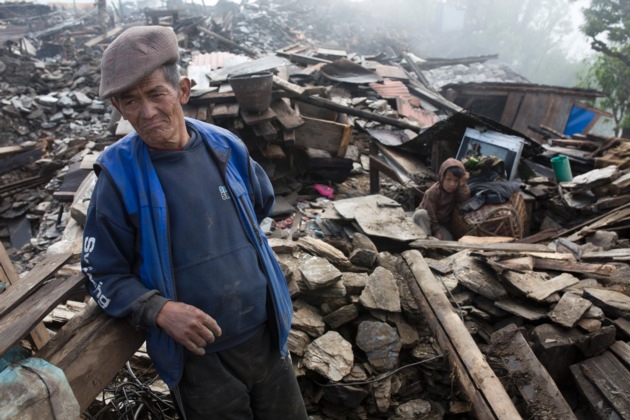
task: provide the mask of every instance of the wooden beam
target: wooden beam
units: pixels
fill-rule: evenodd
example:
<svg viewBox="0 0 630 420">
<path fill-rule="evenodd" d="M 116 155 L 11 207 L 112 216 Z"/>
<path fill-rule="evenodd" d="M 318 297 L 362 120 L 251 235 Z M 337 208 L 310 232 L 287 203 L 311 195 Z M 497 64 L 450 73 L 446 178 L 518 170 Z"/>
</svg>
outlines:
<svg viewBox="0 0 630 420">
<path fill-rule="evenodd" d="M 443 287 L 439 284 L 419 251 L 411 250 L 403 253 L 403 257 L 408 266 L 403 269 L 413 295 L 421 308 L 442 349 L 447 356 L 465 393 L 473 404 L 473 409 L 478 418 L 489 419 L 521 419 L 520 415 L 503 386 L 489 365 L 460 318 L 454 311 L 444 292 Z"/>
<path fill-rule="evenodd" d="M 508 380 L 516 386 L 526 403 L 528 413 L 534 418 L 544 413 L 544 417 L 558 419 L 577 419 L 555 383 L 545 368 L 536 357 L 521 331 L 513 323 L 493 333 L 491 340 L 492 346 L 489 352 L 501 361 L 508 374 Z"/>
<path fill-rule="evenodd" d="M 608 351 L 599 356 L 588 359 L 580 364 L 582 371 L 588 380 L 601 392 L 604 397 L 611 405 L 621 418 L 626 418 L 630 417 L 630 399 L 627 398 L 627 392 L 630 388 L 630 373 L 616 357 Z"/>
<path fill-rule="evenodd" d="M 80 273 L 68 279 L 55 278 L 47 282 L 9 313 L 0 319 L 0 354 L 4 354 L 8 350 L 16 344 L 23 338 L 63 299 L 72 293 L 76 287 L 84 283 L 86 279 L 85 273 Z"/>
<path fill-rule="evenodd" d="M 369 120 L 379 122 L 383 124 L 393 125 L 392 126 L 411 130 L 417 133 L 421 131 L 420 127 L 397 119 L 384 116 L 375 113 L 341 105 L 334 102 L 328 99 L 312 96 L 296 96 L 292 98 L 297 101 L 344 113 Z"/>
<path fill-rule="evenodd" d="M 555 253 L 546 246 L 538 244 L 507 243 L 491 244 L 478 244 L 462 243 L 455 241 L 441 241 L 420 239 L 412 242 L 408 245 L 412 248 L 437 249 L 446 249 L 459 251 L 472 249 L 476 250 L 493 251 L 501 251 L 521 253 L 535 252 L 538 253 Z"/>
<path fill-rule="evenodd" d="M 133 355 L 142 344 L 145 339 L 144 333 L 140 330 L 132 327 L 125 319 L 108 317 L 94 301 L 90 300 L 85 309 L 70 320 L 43 349 L 34 356 L 44 359 L 63 370 L 68 380 L 82 411 L 86 409 L 103 389 L 112 381 L 116 374 Z"/>
<path fill-rule="evenodd" d="M 3 245 L 0 242 L 0 274 L 1 280 L 5 281 L 11 285 L 19 284 L 18 283 L 20 279 Z M 38 349 L 45 345 L 50 338 L 50 336 L 43 323 L 39 323 L 33 328 L 31 330 L 29 335 L 35 346 Z M 9 287 L 3 295 L 2 302 L 4 302 L 6 293 L 11 289 Z M 4 353 L 1 351 L 0 355 Z"/>
<path fill-rule="evenodd" d="M 551 270 L 565 272 L 569 272 L 587 274 L 607 277 L 611 276 L 615 269 L 614 265 L 600 264 L 594 264 L 568 261 L 554 260 L 538 258 L 534 258 L 534 268 L 542 270 Z"/>
<path fill-rule="evenodd" d="M 625 217 L 630 213 L 630 202 L 624 205 L 602 215 L 597 216 L 590 220 L 567 230 L 562 231 L 557 235 L 551 238 L 552 239 L 567 235 L 568 233 L 575 232 L 570 236 L 567 239 L 572 242 L 577 242 L 585 236 L 598 229 L 605 228 L 607 225 Z"/>
<path fill-rule="evenodd" d="M 273 83 L 279 87 L 295 95 L 300 96 L 304 94 L 306 90 L 305 88 L 299 85 L 292 83 L 274 75 L 273 78 Z"/>
<path fill-rule="evenodd" d="M 23 301 L 39 287 L 45 281 L 62 267 L 72 256 L 72 254 L 60 254 L 56 255 L 48 256 L 38 264 L 22 278 L 17 282 L 11 285 L 2 296 L 2 301 L 0 301 L 0 318 Z"/>
</svg>

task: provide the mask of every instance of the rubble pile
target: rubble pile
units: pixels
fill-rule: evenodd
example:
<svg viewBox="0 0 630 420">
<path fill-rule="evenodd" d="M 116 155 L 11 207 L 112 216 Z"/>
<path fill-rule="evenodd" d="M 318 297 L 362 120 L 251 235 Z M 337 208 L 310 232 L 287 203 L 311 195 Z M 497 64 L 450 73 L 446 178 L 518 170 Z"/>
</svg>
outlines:
<svg viewBox="0 0 630 420">
<path fill-rule="evenodd" d="M 453 414 L 467 406 L 451 385 L 448 366 L 408 289 L 396 267 L 397 257 L 387 252 L 379 253 L 373 242 L 366 236 L 357 232 L 352 239 L 352 245 L 348 256 L 321 240 L 306 236 L 297 241 L 271 240 L 271 244 L 278 255 L 288 280 L 294 304 L 294 318 L 288 344 L 309 411 L 316 418 L 382 418 L 402 419 L 412 407 L 422 407 L 423 414 L 439 419 L 445 412 Z"/>
<path fill-rule="evenodd" d="M 244 45 L 252 50 L 269 53 L 299 41 L 306 41 L 324 48 L 340 49 L 363 54 L 373 54 L 386 51 L 391 48 L 397 51 L 408 50 L 411 43 L 411 37 L 399 28 L 395 30 L 388 28 L 388 23 L 383 16 L 377 17 L 372 13 L 366 11 L 366 7 L 358 7 L 350 3 L 343 3 L 327 0 L 315 3 L 303 1 L 282 1 L 247 3 L 239 6 L 226 1 L 221 1 L 211 8 L 209 14 L 214 22 L 211 29 L 225 36 L 240 45 Z"/>
<path fill-rule="evenodd" d="M 61 235 L 66 222 L 62 217 L 63 205 L 53 198 L 53 194 L 58 191 L 71 164 L 79 164 L 82 158 L 98 141 L 107 136 L 108 116 L 109 107 L 98 98 L 98 60 L 89 54 L 81 56 L 77 61 L 50 59 L 39 60 L 26 55 L 8 54 L 3 50 L 0 59 L 4 69 L 0 74 L 2 114 L 0 121 L 1 140 L 0 147 L 6 152 L 1 155 L 2 168 L 0 175 L 2 182 L 0 213 L 0 239 L 15 246 L 22 255 L 23 265 L 16 261 L 20 272 L 31 267 L 42 258 L 36 257 Z M 31 230 L 36 233 L 31 241 Z"/>
</svg>

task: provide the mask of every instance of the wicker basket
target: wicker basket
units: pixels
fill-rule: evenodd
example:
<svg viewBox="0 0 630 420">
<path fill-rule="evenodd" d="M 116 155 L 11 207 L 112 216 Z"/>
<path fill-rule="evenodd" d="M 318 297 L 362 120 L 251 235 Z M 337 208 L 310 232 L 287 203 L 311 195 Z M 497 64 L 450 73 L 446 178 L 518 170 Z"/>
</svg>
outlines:
<svg viewBox="0 0 630 420">
<path fill-rule="evenodd" d="M 486 204 L 477 210 L 465 213 L 461 212 L 453 212 L 451 223 L 451 228 L 453 235 L 458 238 L 466 235 L 479 236 L 507 236 L 521 239 L 523 236 L 524 228 L 527 218 L 526 206 L 519 190 L 511 195 L 509 200 L 505 203 L 499 204 Z"/>
</svg>

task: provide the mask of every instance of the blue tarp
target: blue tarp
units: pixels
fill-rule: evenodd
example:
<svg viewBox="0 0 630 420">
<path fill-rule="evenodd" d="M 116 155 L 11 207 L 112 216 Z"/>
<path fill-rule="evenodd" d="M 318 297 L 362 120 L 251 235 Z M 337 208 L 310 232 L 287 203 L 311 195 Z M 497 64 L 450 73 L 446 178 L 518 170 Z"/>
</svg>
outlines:
<svg viewBox="0 0 630 420">
<path fill-rule="evenodd" d="M 563 134 L 570 136 L 570 137 L 578 133 L 582 133 L 595 117 L 597 115 L 593 112 L 588 110 L 574 105 L 572 109 Z"/>
</svg>

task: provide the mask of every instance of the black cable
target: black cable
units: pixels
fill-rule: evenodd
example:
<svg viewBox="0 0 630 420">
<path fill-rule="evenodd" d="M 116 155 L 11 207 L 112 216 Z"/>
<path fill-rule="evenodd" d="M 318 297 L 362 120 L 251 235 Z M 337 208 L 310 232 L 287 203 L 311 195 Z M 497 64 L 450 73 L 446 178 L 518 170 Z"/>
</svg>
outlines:
<svg viewBox="0 0 630 420">
<path fill-rule="evenodd" d="M 315 381 L 316 384 L 325 387 L 337 387 L 342 386 L 361 385 L 365 385 L 381 381 L 393 375 L 401 370 L 411 367 L 424 364 L 443 357 L 445 355 L 441 354 L 432 358 L 409 364 L 400 367 L 390 372 L 388 372 L 375 378 L 366 381 L 354 382 L 340 382 L 325 384 L 319 383 Z"/>
</svg>

